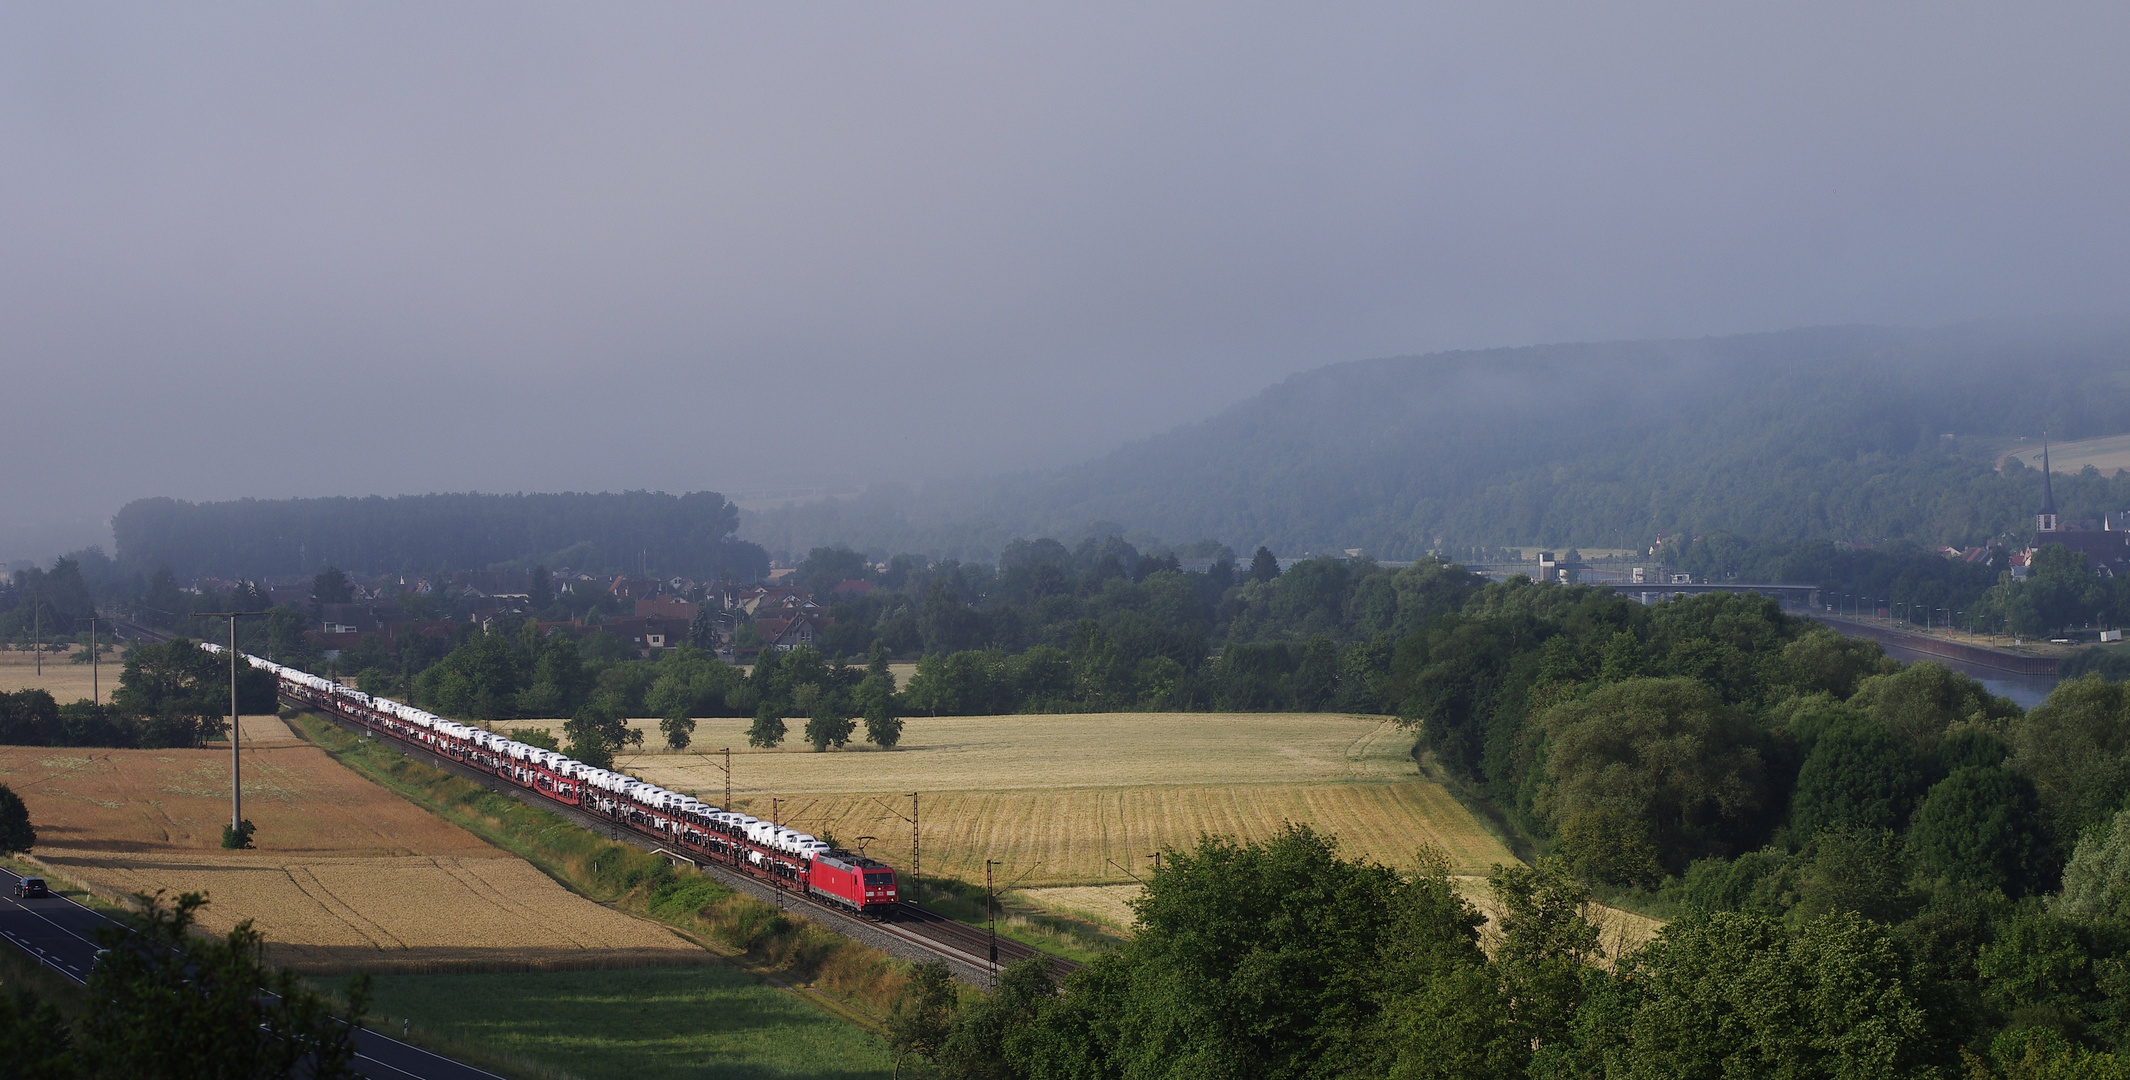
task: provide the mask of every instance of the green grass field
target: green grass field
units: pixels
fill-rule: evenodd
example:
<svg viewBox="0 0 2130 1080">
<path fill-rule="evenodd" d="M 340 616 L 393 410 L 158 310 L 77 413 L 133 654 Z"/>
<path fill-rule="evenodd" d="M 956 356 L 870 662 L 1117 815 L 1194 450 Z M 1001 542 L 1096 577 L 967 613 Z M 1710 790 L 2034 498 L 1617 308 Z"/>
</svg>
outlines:
<svg viewBox="0 0 2130 1080">
<path fill-rule="evenodd" d="M 850 1080 L 891 1076 L 893 1060 L 879 1038 L 841 1022 L 754 977 L 725 967 L 701 967 L 468 975 L 389 975 L 375 978 L 370 1012 L 378 1029 L 398 1037 L 402 1019 L 412 1017 L 415 1042 L 511 1076 L 537 1078 L 572 1076 L 590 1080 L 659 1080 L 670 1077 Z"/>
</svg>

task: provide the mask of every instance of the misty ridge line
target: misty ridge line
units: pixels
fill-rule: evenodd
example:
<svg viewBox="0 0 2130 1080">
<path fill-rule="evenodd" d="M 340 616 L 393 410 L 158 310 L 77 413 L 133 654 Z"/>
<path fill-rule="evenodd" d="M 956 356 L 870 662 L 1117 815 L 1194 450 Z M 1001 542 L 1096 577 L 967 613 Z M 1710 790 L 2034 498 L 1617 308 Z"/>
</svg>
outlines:
<svg viewBox="0 0 2130 1080">
<path fill-rule="evenodd" d="M 1362 549 L 1382 559 L 1514 544 L 1639 549 L 1665 533 L 1722 531 L 1765 538 L 1964 545 L 1996 538 L 2023 520 L 2039 475 L 2004 454 L 2045 429 L 2062 440 L 2130 431 L 2130 331 L 2104 319 L 1994 321 L 1939 328 L 1829 327 L 1720 337 L 1529 346 L 1343 362 L 1294 375 L 1229 408 L 1067 468 L 868 489 L 747 511 L 717 493 L 437 494 L 191 503 L 137 499 L 113 518 L 122 563 L 150 557 L 164 537 L 277 536 L 244 542 L 211 560 L 226 569 L 252 561 L 297 574 L 335 556 L 386 569 L 479 565 L 598 556 L 608 568 L 667 564 L 692 576 L 739 573 L 772 560 L 790 565 L 816 546 L 987 562 L 1015 539 L 1126 536 L 1151 551 L 1201 539 L 1247 552 L 1262 544 L 1293 555 Z"/>
<path fill-rule="evenodd" d="M 1105 476 L 1097 463 L 1145 439 L 1182 454 L 1176 421 L 1225 415 L 1245 397 L 1323 361 L 1513 342 L 1594 342 L 1820 324 L 1924 325 L 2006 311 L 2124 310 L 2122 140 L 2114 140 L 2130 74 L 2114 54 L 2130 16 L 2113 6 L 2040 18 L 2013 8 L 1941 19 L 1808 5 L 1747 12 L 1387 7 L 1226 13 L 1217 33 L 1192 9 L 877 12 L 831 25 L 785 9 L 572 11 L 499 19 L 360 6 L 261 20 L 177 11 L 117 22 L 59 7 L 25 13 L 0 40 L 15 93 L 4 95 L 11 286 L 0 290 L 12 395 L 24 402 L 6 431 L 21 468 L 0 479 L 0 560 L 105 544 L 111 512 L 137 496 L 210 501 L 333 493 L 720 491 L 856 480 L 925 482 L 898 500 L 911 522 L 848 533 L 851 542 L 986 552 L 1005 534 L 1085 530 L 1093 523 L 1327 549 L 1475 535 L 1579 535 L 1587 517 L 1511 500 L 1525 521 L 1468 522 L 1395 476 L 1321 506 L 1207 498 L 1136 467 Z M 826 536 L 766 505 L 742 527 L 781 548 Z M 1602 534 L 1697 519 L 1662 496 L 1644 520 L 1587 525 Z M 1265 429 L 1275 469 L 1324 460 Z M 1205 475 L 1253 467 L 1212 458 Z"/>
</svg>

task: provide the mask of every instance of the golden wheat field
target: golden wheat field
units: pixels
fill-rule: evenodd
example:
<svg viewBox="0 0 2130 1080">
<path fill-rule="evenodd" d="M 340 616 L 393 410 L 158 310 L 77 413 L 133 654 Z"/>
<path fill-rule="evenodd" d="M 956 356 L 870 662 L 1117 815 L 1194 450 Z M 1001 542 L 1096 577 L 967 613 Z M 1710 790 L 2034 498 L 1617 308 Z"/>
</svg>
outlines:
<svg viewBox="0 0 2130 1080">
<path fill-rule="evenodd" d="M 109 702 L 124 663 L 117 652 L 105 653 L 94 671 L 88 663 L 74 664 L 68 654 L 47 653 L 43 655 L 40 674 L 37 654 L 26 650 L 0 649 L 0 692 L 11 692 L 28 688 L 43 688 L 62 704 L 91 698 L 93 690 L 100 701 Z M 75 649 L 74 655 L 84 654 L 84 649 Z"/>
<path fill-rule="evenodd" d="M 532 867 L 345 769 L 271 716 L 244 719 L 244 813 L 258 827 L 257 850 L 230 852 L 218 847 L 229 812 L 229 750 L 125 750 L 0 747 L 0 779 L 24 797 L 39 835 L 36 859 L 112 899 L 161 889 L 207 893 L 202 925 L 217 933 L 248 917 L 264 933 L 275 961 L 310 970 L 417 970 L 589 966 L 689 962 L 703 953 L 670 931 L 571 894 Z"/>
<path fill-rule="evenodd" d="M 1088 714 L 908 719 L 898 749 L 851 748 L 819 754 L 799 743 L 804 721 L 793 719 L 787 749 L 743 752 L 747 720 L 699 720 L 695 748 L 733 747 L 734 808 L 856 844 L 862 837 L 869 854 L 908 868 L 910 791 L 920 792 L 924 872 L 981 883 L 986 859 L 1001 862 L 998 880 L 1037 890 L 1128 885 L 1156 850 L 1190 847 L 1206 833 L 1261 840 L 1293 821 L 1336 835 L 1345 852 L 1404 867 L 1424 845 L 1442 849 L 1459 873 L 1478 874 L 1515 858 L 1440 785 L 1422 777 L 1411 758 L 1412 732 L 1380 717 L 1306 714 Z M 723 802 L 721 755 L 654 751 L 622 755 L 618 766 L 651 782 Z M 1099 908 L 1113 917 L 1125 909 L 1114 899 Z M 659 742 L 653 726 L 645 745 Z"/>
<path fill-rule="evenodd" d="M 856 741 L 843 749 L 816 754 L 803 740 L 804 718 L 787 720 L 789 735 L 780 749 L 763 751 L 747 748 L 748 719 L 699 719 L 688 753 L 665 752 L 655 721 L 632 721 L 646 732 L 643 747 L 620 754 L 616 764 L 635 775 L 680 790 L 722 790 L 719 748 L 731 746 L 736 794 L 779 795 L 838 792 L 900 792 L 923 790 L 1311 783 L 1393 782 L 1417 779 L 1411 731 L 1381 717 L 1328 714 L 1108 713 L 985 717 L 908 717 L 899 746 L 888 752 Z M 538 727 L 559 733 L 561 721 L 499 721 L 495 728 Z"/>
<path fill-rule="evenodd" d="M 924 872 L 981 883 L 986 859 L 998 862 L 998 880 L 1028 886 L 1122 883 L 1149 866 L 1154 852 L 1193 846 L 1204 835 L 1260 839 L 1276 834 L 1287 822 L 1302 823 L 1338 837 L 1344 853 L 1407 866 L 1423 845 L 1442 849 L 1461 872 L 1480 872 L 1515 858 L 1475 822 L 1440 785 L 1416 780 L 1403 783 L 1204 785 L 926 792 L 920 796 Z M 909 862 L 909 825 L 892 811 L 908 814 L 908 798 L 879 801 L 877 795 L 801 795 L 781 805 L 779 817 L 806 831 L 827 831 L 847 845 L 869 834 L 868 852 L 899 866 Z M 734 799 L 745 812 L 767 815 L 767 799 Z"/>
<path fill-rule="evenodd" d="M 1424 846 L 1445 853 L 1460 891 L 1485 913 L 1492 908 L 1485 875 L 1517 858 L 1440 784 L 1423 777 L 1410 755 L 1415 733 L 1384 717 L 1331 714 L 1191 714 L 1035 715 L 907 719 L 901 744 L 891 752 L 858 745 L 818 754 L 801 741 L 804 719 L 791 719 L 786 746 L 771 751 L 746 748 L 747 719 L 700 719 L 690 752 L 664 751 L 655 721 L 633 721 L 645 734 L 644 749 L 621 755 L 616 766 L 644 779 L 722 804 L 725 778 L 718 749 L 732 746 L 733 808 L 833 837 L 907 871 L 910 860 L 909 792 L 918 791 L 925 873 L 981 884 L 986 860 L 995 860 L 995 882 L 1039 908 L 1127 931 L 1134 919 L 1130 906 L 1154 851 L 1189 848 L 1204 834 L 1263 840 L 1292 821 L 1335 835 L 1344 853 L 1407 868 Z M 1612 955 L 1645 942 L 1662 926 L 1657 920 L 1595 904 L 1588 910 Z M 496 727 L 534 727 L 560 734 L 560 721 L 512 721 Z"/>
<path fill-rule="evenodd" d="M 55 871 L 121 894 L 198 891 L 213 898 L 203 921 L 213 930 L 226 930 L 239 910 L 266 936 L 275 962 L 302 970 L 443 970 L 490 967 L 543 968 L 684 962 L 697 949 L 659 925 L 608 909 L 564 890 L 523 860 L 498 854 L 280 859 L 218 850 L 175 858 L 86 851 L 40 855 Z"/>
</svg>

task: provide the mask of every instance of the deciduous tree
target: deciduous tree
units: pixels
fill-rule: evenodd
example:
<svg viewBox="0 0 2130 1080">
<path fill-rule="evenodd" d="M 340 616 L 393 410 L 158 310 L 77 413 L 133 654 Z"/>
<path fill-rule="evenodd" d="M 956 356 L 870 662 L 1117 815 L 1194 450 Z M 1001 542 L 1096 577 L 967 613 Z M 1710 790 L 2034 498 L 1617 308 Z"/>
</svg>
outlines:
<svg viewBox="0 0 2130 1080">
<path fill-rule="evenodd" d="M 946 964 L 937 960 L 918 963 L 911 967 L 905 987 L 898 996 L 885 1024 L 887 1045 L 896 1056 L 895 1075 L 899 1077 L 905 1059 L 912 1055 L 928 1060 L 936 1057 L 950 1035 L 959 997 L 959 988 Z"/>
<path fill-rule="evenodd" d="M 167 906 L 158 894 L 142 914 L 137 931 L 115 926 L 100 933 L 104 949 L 89 976 L 90 1009 L 82 1030 L 81 1055 L 97 1074 L 160 1080 L 282 1078 L 299 1075 L 318 1080 L 356 1077 L 354 1036 L 367 998 L 367 980 L 358 977 L 347 987 L 348 1012 L 343 1016 L 288 971 L 268 971 L 260 962 L 262 937 L 246 919 L 221 938 L 197 937 L 190 932 L 204 897 L 189 892 Z"/>
<path fill-rule="evenodd" d="M 1854 827 L 1873 830 L 1904 828 L 1929 779 L 1922 759 L 1911 742 L 1894 738 L 1874 721 L 1865 721 L 1828 731 L 1818 739 L 1801 767 L 1792 797 L 1791 825 L 1805 839 L 1829 828 Z"/>
<path fill-rule="evenodd" d="M 6 785 L 0 783 L 0 854 L 10 854 L 28 851 L 37 843 L 36 833 L 23 800 Z"/>
<path fill-rule="evenodd" d="M 1559 832 L 1563 850 L 1582 871 L 1612 880 L 1649 880 L 1637 868 L 1655 864 L 1676 873 L 1695 855 L 1726 853 L 1752 826 L 1765 798 L 1766 770 L 1752 725 L 1703 681 L 1641 678 L 1604 686 L 1583 698 L 1553 707 L 1541 719 L 1548 738 L 1545 772 L 1552 785 L 1542 807 Z"/>
<path fill-rule="evenodd" d="M 896 711 L 895 680 L 889 667 L 887 652 L 883 645 L 875 644 L 864 676 L 855 691 L 856 704 L 864 719 L 867 740 L 884 748 L 892 748 L 899 742 L 903 724 Z"/>
<path fill-rule="evenodd" d="M 1958 769 L 1930 789 L 1916 813 L 1909 839 L 1921 870 L 1931 876 L 2000 890 L 2013 897 L 2055 888 L 2058 875 L 2056 856 L 2042 820 L 2040 806 L 2031 781 L 2003 767 L 1973 767 Z"/>
<path fill-rule="evenodd" d="M 824 751 L 831 745 L 839 748 L 846 744 L 855 727 L 850 715 L 851 711 L 848 696 L 843 691 L 824 689 L 817 693 L 810 709 L 805 731 L 806 737 L 817 752 Z"/>
<path fill-rule="evenodd" d="M 209 653 L 183 637 L 157 645 L 137 645 L 128 652 L 112 701 L 123 714 L 141 719 L 143 746 L 182 747 L 196 745 L 206 737 L 223 733 L 227 725 L 221 718 L 228 705 L 227 660 Z"/>
<path fill-rule="evenodd" d="M 620 712 L 609 702 L 596 696 L 586 703 L 563 727 L 570 740 L 570 755 L 580 761 L 601 768 L 612 768 L 615 754 L 624 747 L 642 745 L 643 733 L 628 725 Z"/>
<path fill-rule="evenodd" d="M 774 748 L 780 745 L 787 733 L 787 726 L 779 711 L 766 701 L 758 710 L 748 733 L 749 745 L 758 748 Z"/>
</svg>

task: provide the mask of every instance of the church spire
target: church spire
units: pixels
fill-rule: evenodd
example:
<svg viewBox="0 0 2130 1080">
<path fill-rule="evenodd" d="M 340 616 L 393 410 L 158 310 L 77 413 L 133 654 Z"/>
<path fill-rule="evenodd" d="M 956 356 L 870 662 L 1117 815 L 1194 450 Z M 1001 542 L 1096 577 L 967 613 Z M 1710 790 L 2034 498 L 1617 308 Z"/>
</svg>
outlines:
<svg viewBox="0 0 2130 1080">
<path fill-rule="evenodd" d="M 2037 518 L 2038 531 L 2053 532 L 2058 530 L 2058 517 L 2053 498 L 2052 476 L 2049 459 L 2049 445 L 2045 434 L 2044 439 L 2043 471 L 2044 475 L 2044 496 Z"/>
</svg>

